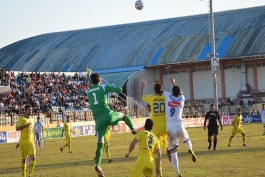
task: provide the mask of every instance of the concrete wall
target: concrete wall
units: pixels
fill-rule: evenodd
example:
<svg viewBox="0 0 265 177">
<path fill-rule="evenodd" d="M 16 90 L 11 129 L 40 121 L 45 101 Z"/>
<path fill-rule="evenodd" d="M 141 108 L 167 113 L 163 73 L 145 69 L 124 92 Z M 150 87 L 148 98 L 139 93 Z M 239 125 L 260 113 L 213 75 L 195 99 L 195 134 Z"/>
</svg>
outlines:
<svg viewBox="0 0 265 177">
<path fill-rule="evenodd" d="M 193 76 L 194 100 L 202 99 L 213 99 L 213 76 L 210 71 L 199 71 L 197 72 L 192 72 Z M 224 70 L 225 82 L 225 86 L 226 98 L 236 98 L 238 94 L 241 89 L 241 68 L 230 68 Z M 168 74 L 165 72 L 162 77 L 163 77 L 163 85 L 165 90 L 170 92 L 172 87 L 169 81 L 170 78 L 173 77 L 176 79 L 176 83 L 180 86 L 184 93 L 186 98 L 186 100 L 190 100 L 190 88 L 189 73 L 187 72 L 176 73 L 172 74 Z M 138 72 L 131 77 L 128 81 L 128 84 L 137 78 L 144 78 L 146 82 L 146 86 L 142 94 L 148 94 L 153 93 L 152 82 L 159 80 L 159 69 L 147 69 Z M 261 67 L 257 67 L 258 79 L 258 90 L 265 90 L 265 67 L 263 66 Z M 253 68 L 249 67 L 247 70 L 247 84 L 251 84 L 249 85 L 254 89 Z M 218 97 L 220 98 L 222 97 L 221 84 L 221 77 L 220 73 L 217 74 L 218 88 Z M 128 96 L 131 93 L 127 92 Z"/>
<path fill-rule="evenodd" d="M 265 67 L 264 66 L 262 67 L 257 67 L 257 71 L 258 81 L 258 90 L 265 90 Z"/>
<path fill-rule="evenodd" d="M 241 90 L 241 69 L 238 69 L 235 68 L 231 69 L 225 69 L 225 89 L 226 95 L 224 95 L 228 98 L 233 98 L 237 97 L 237 93 Z"/>
</svg>

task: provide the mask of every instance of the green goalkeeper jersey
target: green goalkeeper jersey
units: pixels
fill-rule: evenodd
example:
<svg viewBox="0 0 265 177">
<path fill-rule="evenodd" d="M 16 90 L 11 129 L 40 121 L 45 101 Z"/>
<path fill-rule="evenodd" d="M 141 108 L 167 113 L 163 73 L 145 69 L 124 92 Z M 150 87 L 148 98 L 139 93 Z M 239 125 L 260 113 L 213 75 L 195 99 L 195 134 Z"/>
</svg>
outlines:
<svg viewBox="0 0 265 177">
<path fill-rule="evenodd" d="M 89 88 L 89 89 L 87 93 L 89 102 L 90 103 L 90 107 L 92 111 L 94 119 L 95 119 L 99 116 L 106 111 L 110 111 L 110 109 L 108 105 L 107 97 L 107 93 L 111 92 L 120 93 L 122 92 L 122 88 L 117 86 L 102 85 L 98 85 L 96 84 Z"/>
</svg>

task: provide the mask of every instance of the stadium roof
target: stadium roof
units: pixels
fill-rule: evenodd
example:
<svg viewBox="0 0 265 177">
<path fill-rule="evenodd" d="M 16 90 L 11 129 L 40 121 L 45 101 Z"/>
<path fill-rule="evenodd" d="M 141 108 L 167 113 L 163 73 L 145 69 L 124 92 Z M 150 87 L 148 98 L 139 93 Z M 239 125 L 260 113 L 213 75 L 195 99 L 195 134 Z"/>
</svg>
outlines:
<svg viewBox="0 0 265 177">
<path fill-rule="evenodd" d="M 94 70 L 108 70 L 112 72 L 118 72 L 119 69 L 124 68 L 137 67 L 141 68 L 145 66 L 160 65 L 171 63 L 186 63 L 207 60 L 207 55 L 210 51 L 209 37 L 208 14 L 166 19 L 111 26 L 45 34 L 22 40 L 0 49 L 0 66 L 5 66 L 7 70 L 20 71 L 60 71 L 67 72 L 85 71 L 89 66 Z M 216 48 L 220 58 L 231 58 L 255 55 L 265 55 L 265 6 L 258 7 L 227 11 L 214 13 L 215 25 Z"/>
</svg>

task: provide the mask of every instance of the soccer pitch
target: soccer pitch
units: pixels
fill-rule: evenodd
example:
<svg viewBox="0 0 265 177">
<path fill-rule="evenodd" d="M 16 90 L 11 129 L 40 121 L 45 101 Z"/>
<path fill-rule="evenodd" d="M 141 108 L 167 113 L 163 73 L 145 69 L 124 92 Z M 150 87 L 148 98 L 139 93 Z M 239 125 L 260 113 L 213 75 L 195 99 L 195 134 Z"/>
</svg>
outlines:
<svg viewBox="0 0 265 177">
<path fill-rule="evenodd" d="M 262 124 L 252 123 L 254 124 L 244 124 L 243 127 L 246 133 L 246 141 L 247 147 L 243 147 L 241 135 L 237 135 L 232 139 L 231 147 L 227 147 L 229 138 L 231 133 L 231 126 L 224 126 L 224 130 L 219 130 L 218 142 L 216 151 L 208 150 L 207 133 L 202 127 L 192 128 L 187 128 L 193 145 L 193 149 L 197 156 L 197 162 L 193 163 L 184 144 L 179 142 L 178 154 L 180 171 L 184 177 L 248 177 L 265 177 L 265 157 L 264 153 L 265 147 L 265 136 L 262 136 L 263 129 Z M 36 166 L 32 176 L 35 177 L 81 177 L 85 176 L 92 177 L 97 177 L 94 167 L 94 157 L 96 146 L 96 141 L 95 136 L 72 137 L 72 154 L 66 150 L 62 154 L 58 148 L 66 143 L 64 138 L 47 140 L 44 141 L 44 149 L 37 149 L 37 157 Z M 138 145 L 127 160 L 124 156 L 128 149 L 130 143 L 134 137 L 131 133 L 116 133 L 111 135 L 110 144 L 110 148 L 111 158 L 115 161 L 109 164 L 103 151 L 102 168 L 106 177 L 127 177 L 137 157 Z M 15 143 L 9 144 L 1 144 L 0 149 L 1 153 L 0 176 L 11 177 L 21 176 L 20 166 L 21 162 L 20 151 L 15 149 Z M 172 177 L 176 176 L 172 166 L 167 157 L 166 151 L 162 148 L 162 157 L 163 177 Z"/>
</svg>

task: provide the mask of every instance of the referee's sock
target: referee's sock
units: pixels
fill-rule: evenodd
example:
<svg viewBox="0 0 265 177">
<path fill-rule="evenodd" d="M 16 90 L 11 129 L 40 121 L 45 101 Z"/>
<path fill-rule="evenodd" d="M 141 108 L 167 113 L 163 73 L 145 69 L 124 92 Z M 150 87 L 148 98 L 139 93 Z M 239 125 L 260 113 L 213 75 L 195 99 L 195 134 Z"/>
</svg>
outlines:
<svg viewBox="0 0 265 177">
<path fill-rule="evenodd" d="M 217 141 L 217 139 L 214 139 L 214 149 L 216 149 Z"/>
</svg>

